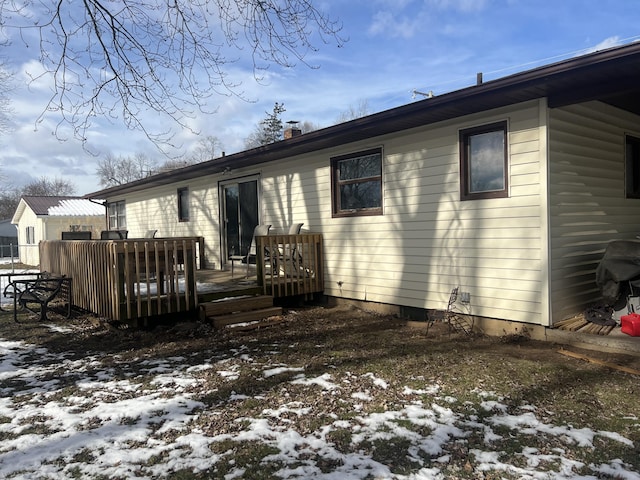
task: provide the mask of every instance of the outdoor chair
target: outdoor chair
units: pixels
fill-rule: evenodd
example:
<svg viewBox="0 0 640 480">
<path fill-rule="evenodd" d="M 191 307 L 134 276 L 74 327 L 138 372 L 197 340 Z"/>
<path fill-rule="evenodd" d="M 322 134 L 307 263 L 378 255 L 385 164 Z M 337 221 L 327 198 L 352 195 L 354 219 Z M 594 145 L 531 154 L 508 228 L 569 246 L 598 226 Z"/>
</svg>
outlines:
<svg viewBox="0 0 640 480">
<path fill-rule="evenodd" d="M 108 230 L 106 231 L 102 231 L 101 234 L 101 240 L 117 240 L 126 239 L 128 234 L 128 231 L 124 230 L 125 231 L 117 230 Z"/>
<path fill-rule="evenodd" d="M 288 232 L 289 235 L 296 235 L 300 234 L 302 226 L 305 224 L 303 223 L 295 223 L 290 226 Z"/>
<path fill-rule="evenodd" d="M 234 263 L 237 261 L 246 261 L 247 268 L 245 278 L 248 278 L 249 274 L 249 270 L 250 262 L 251 258 L 256 258 L 257 249 L 256 248 L 256 236 L 264 236 L 268 235 L 271 225 L 257 225 L 254 230 L 250 247 L 246 255 L 232 255 L 228 258 L 231 262 L 231 272 L 233 278 L 234 270 Z"/>
<path fill-rule="evenodd" d="M 302 259 L 298 251 L 298 244 L 286 244 L 278 253 L 278 257 L 274 263 L 278 269 L 283 268 L 287 264 L 290 271 L 296 270 L 300 268 L 302 263 Z M 299 235 L 302 227 L 305 223 L 293 223 L 288 230 L 287 235 Z"/>
<path fill-rule="evenodd" d="M 283 254 L 284 259 L 288 259 L 296 264 L 300 264 L 297 244 L 292 245 L 287 245 Z M 302 227 L 305 223 L 295 223 L 290 226 L 288 231 L 288 235 L 299 235 Z"/>
</svg>

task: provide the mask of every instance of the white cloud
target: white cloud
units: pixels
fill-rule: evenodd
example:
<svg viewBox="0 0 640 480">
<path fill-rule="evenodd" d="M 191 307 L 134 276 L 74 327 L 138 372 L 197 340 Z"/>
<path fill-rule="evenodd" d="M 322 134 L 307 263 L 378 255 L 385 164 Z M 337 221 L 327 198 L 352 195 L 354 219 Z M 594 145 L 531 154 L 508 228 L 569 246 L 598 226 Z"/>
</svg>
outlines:
<svg viewBox="0 0 640 480">
<path fill-rule="evenodd" d="M 469 13 L 484 10 L 487 6 L 489 0 L 426 0 L 427 5 L 441 9 L 448 9 L 458 11 L 464 13 Z"/>
<path fill-rule="evenodd" d="M 410 38 L 414 36 L 419 26 L 419 22 L 415 19 L 411 20 L 407 17 L 397 18 L 391 11 L 380 11 L 373 16 L 373 20 L 369 28 L 369 33 L 372 35 L 381 35 L 381 34 L 392 37 Z"/>
<path fill-rule="evenodd" d="M 606 49 L 621 45 L 621 40 L 619 36 L 613 36 L 605 39 L 593 47 L 587 50 L 588 53 Z"/>
</svg>

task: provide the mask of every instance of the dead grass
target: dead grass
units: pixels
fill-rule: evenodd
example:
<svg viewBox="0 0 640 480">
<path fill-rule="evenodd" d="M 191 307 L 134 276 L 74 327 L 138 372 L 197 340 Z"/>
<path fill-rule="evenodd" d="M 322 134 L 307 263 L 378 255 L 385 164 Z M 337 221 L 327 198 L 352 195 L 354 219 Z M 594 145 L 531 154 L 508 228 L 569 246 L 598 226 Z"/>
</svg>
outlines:
<svg viewBox="0 0 640 480">
<path fill-rule="evenodd" d="M 194 363 L 226 355 L 230 351 L 251 353 L 252 362 L 238 362 L 235 381 L 223 381 L 216 374 L 205 375 L 207 394 L 198 399 L 213 409 L 225 404 L 232 395 L 240 399 L 223 416 L 202 414 L 194 426 L 211 436 L 238 435 L 246 428 L 246 420 L 280 408 L 285 402 L 308 406 L 310 412 L 300 415 L 289 413 L 278 418 L 302 436 L 315 433 L 323 425 L 349 422 L 361 415 L 400 410 L 407 407 L 406 387 L 418 391 L 437 385 L 437 401 L 476 423 L 496 413 L 481 406 L 496 401 L 515 414 L 534 404 L 539 419 L 550 424 L 614 432 L 634 442 L 634 448 L 598 438 L 596 448 L 583 448 L 525 433 L 519 435 L 506 426 L 492 446 L 505 460 L 517 465 L 524 447 L 552 452 L 562 448 L 565 454 L 588 465 L 616 457 L 640 472 L 640 378 L 558 354 L 558 346 L 522 338 L 472 338 L 451 333 L 445 324 L 437 323 L 428 332 L 406 327 L 399 319 L 346 307 L 336 308 L 309 307 L 289 312 L 278 326 L 249 332 L 217 331 L 201 323 L 188 323 L 146 330 L 115 330 L 88 317 L 52 318 L 53 325 L 73 327 L 73 334 L 55 331 L 24 315 L 16 325 L 9 313 L 0 313 L 0 339 L 24 341 L 44 347 L 51 352 L 64 352 L 69 360 L 85 357 L 89 353 L 100 356 L 104 369 L 112 357 L 114 370 L 129 362 L 132 366 L 140 359 L 187 358 Z M 434 457 L 422 453 L 422 466 L 406 453 L 416 445 L 390 431 L 379 440 L 354 440 L 355 432 L 348 428 L 335 428 L 327 438 L 338 452 L 360 452 L 386 465 L 397 475 L 408 475 L 427 465 L 434 465 Z M 220 478 L 242 465 L 244 478 L 269 479 L 283 464 L 268 459 L 276 453 L 271 445 L 229 440 L 216 444 L 214 453 L 233 451 L 212 472 L 174 472 L 173 479 Z M 506 472 L 480 472 L 473 461 L 473 449 L 487 449 L 486 439 L 474 434 L 462 441 L 447 442 L 448 464 L 438 464 L 448 478 L 519 478 Z M 260 373 L 266 365 L 281 365 L 303 369 L 307 378 L 330 373 L 341 380 L 340 395 L 318 395 L 317 389 L 292 383 L 297 374 L 294 370 L 264 378 Z M 584 353 L 604 361 L 640 369 L 639 357 L 589 351 Z M 307 459 L 328 473 L 334 469 L 336 460 L 329 458 Z M 429 428 L 406 424 L 399 425 L 423 436 Z M 355 411 L 353 398 L 364 394 L 371 396 Z M 435 400 L 433 392 L 417 396 L 426 404 Z M 372 379 L 385 379 L 386 387 L 375 383 Z"/>
</svg>

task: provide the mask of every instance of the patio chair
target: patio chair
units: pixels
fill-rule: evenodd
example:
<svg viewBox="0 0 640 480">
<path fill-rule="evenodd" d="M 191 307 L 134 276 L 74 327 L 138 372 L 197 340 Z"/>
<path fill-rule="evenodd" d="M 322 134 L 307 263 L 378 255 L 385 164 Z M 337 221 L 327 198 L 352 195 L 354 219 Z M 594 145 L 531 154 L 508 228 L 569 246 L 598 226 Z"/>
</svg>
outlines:
<svg viewBox="0 0 640 480">
<path fill-rule="evenodd" d="M 298 251 L 298 244 L 294 243 L 295 244 L 287 244 L 277 252 L 278 256 L 274 258 L 273 266 L 279 270 L 287 264 L 291 272 L 298 269 L 302 266 L 302 258 Z M 295 223 L 290 226 L 287 233 L 289 235 L 299 235 L 302 227 L 305 223 Z"/>
<path fill-rule="evenodd" d="M 101 240 L 117 240 L 126 239 L 128 234 L 128 231 L 112 230 L 109 230 L 105 231 L 101 231 Z"/>
<path fill-rule="evenodd" d="M 247 267 L 245 279 L 249 277 L 249 271 L 250 259 L 256 257 L 257 250 L 256 249 L 256 236 L 267 236 L 272 225 L 268 225 L 260 225 L 256 226 L 254 230 L 250 247 L 246 255 L 232 255 L 228 258 L 231 262 L 232 272 L 232 278 L 234 273 L 234 263 L 237 261 L 246 261 Z"/>
<path fill-rule="evenodd" d="M 302 226 L 305 224 L 303 223 L 295 223 L 290 226 L 288 232 L 289 235 L 296 235 L 300 234 Z"/>
<path fill-rule="evenodd" d="M 296 266 L 300 264 L 300 260 L 298 252 L 298 248 L 297 244 L 292 245 L 287 245 L 283 254 L 284 259 L 290 259 Z M 295 223 L 290 226 L 288 231 L 288 235 L 299 235 L 302 227 L 305 223 Z"/>
</svg>

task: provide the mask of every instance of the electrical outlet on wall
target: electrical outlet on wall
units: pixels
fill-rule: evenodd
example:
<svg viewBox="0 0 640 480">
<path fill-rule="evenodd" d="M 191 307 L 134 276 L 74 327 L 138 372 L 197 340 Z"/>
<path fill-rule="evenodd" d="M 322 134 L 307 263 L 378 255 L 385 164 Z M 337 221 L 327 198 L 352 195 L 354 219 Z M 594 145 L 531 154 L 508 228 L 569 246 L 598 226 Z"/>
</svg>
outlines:
<svg viewBox="0 0 640 480">
<path fill-rule="evenodd" d="M 460 299 L 461 303 L 467 304 L 470 303 L 470 292 L 464 292 L 464 291 L 460 293 Z"/>
</svg>

